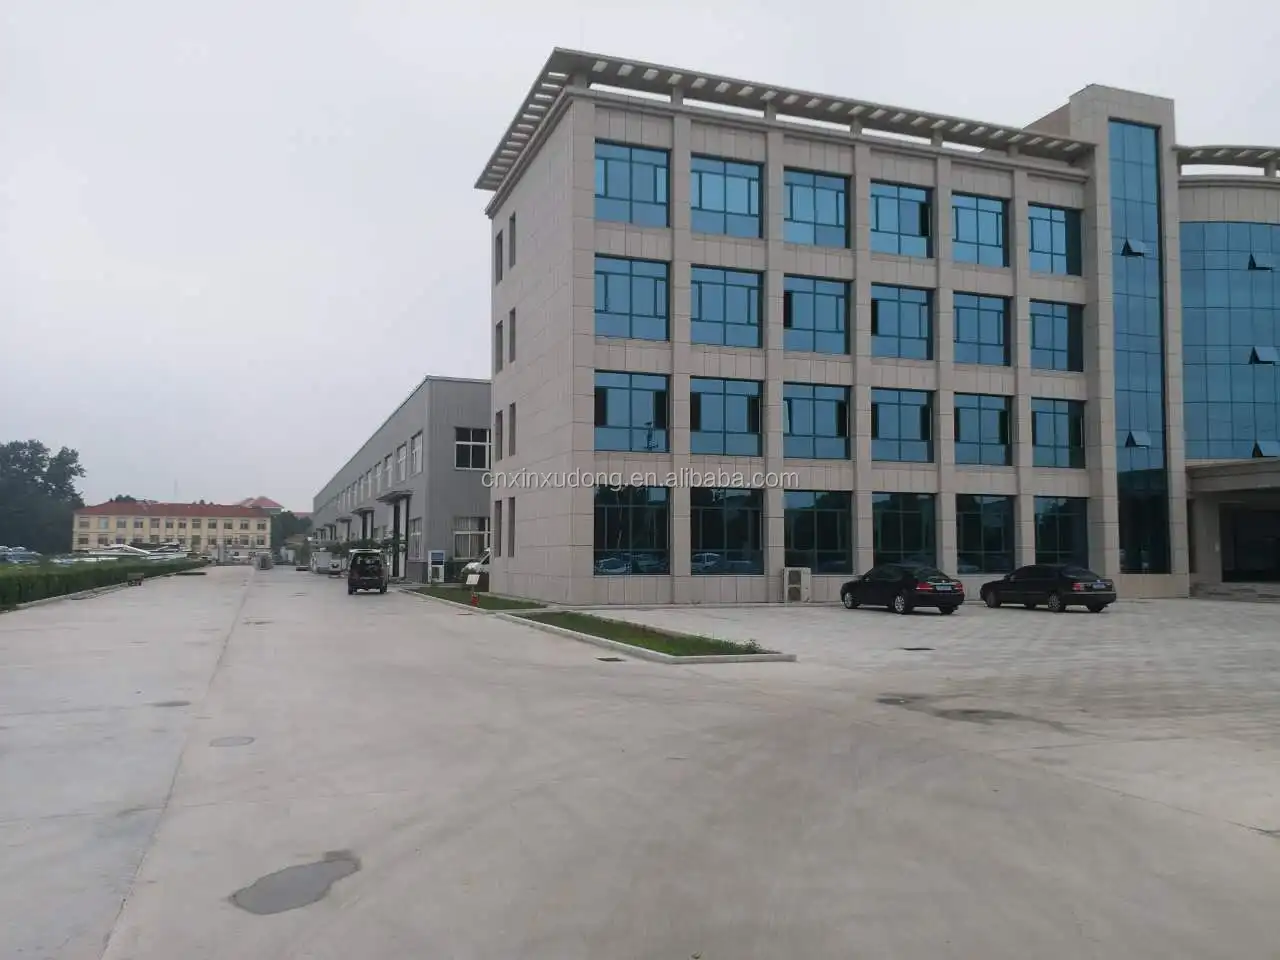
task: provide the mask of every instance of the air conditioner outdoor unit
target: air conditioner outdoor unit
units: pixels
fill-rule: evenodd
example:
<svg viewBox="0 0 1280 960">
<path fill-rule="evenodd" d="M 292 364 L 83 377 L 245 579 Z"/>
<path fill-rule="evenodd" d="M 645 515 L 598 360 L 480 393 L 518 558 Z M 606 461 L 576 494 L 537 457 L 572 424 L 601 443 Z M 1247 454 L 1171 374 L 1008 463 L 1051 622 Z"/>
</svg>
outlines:
<svg viewBox="0 0 1280 960">
<path fill-rule="evenodd" d="M 784 604 L 805 603 L 810 602 L 811 576 L 811 570 L 807 567 L 784 567 L 782 573 L 783 600 Z"/>
</svg>

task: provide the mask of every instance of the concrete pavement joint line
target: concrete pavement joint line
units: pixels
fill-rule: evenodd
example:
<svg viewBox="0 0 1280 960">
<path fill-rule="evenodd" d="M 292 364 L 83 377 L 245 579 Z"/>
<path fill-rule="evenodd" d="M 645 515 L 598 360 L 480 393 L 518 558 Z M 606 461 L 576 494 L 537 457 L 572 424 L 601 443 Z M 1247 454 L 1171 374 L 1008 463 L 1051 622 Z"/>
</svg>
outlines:
<svg viewBox="0 0 1280 960">
<path fill-rule="evenodd" d="M 190 742 L 189 736 L 176 763 L 163 801 L 158 808 L 159 812 L 143 853 L 133 874 L 129 879 L 127 888 L 106 935 L 103 940 L 103 957 L 109 951 L 111 943 L 137 881 L 145 867 L 153 849 L 160 827 L 169 808 Z M 249 578 L 244 581 L 240 598 L 223 638 L 221 650 L 212 670 L 204 692 L 200 699 L 202 703 L 206 700 L 214 680 L 223 666 L 230 641 L 240 621 L 253 580 Z"/>
<path fill-rule="evenodd" d="M 645 648 L 584 633 L 542 622 L 532 617 L 523 617 L 499 611 L 490 611 L 497 618 L 552 633 L 612 650 L 625 653 L 636 658 L 667 664 L 686 664 L 691 665 L 766 662 L 796 662 L 796 655 L 782 653 L 692 656 L 674 656 Z"/>
</svg>

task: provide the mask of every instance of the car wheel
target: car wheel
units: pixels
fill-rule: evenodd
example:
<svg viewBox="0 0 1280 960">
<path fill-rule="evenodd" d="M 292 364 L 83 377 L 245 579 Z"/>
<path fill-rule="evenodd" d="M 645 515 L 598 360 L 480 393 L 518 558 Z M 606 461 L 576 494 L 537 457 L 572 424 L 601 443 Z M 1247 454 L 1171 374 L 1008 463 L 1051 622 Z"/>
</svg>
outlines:
<svg viewBox="0 0 1280 960">
<path fill-rule="evenodd" d="M 851 592 L 845 592 L 841 594 L 841 599 L 843 606 L 847 609 L 852 610 L 858 608 L 860 602 L 856 600 Z"/>
<path fill-rule="evenodd" d="M 998 596 L 994 591 L 987 591 L 982 596 L 982 598 L 988 608 L 995 609 L 1001 607 L 1001 601 Z"/>
<path fill-rule="evenodd" d="M 379 588 L 379 593 L 382 594 L 386 594 L 387 592 L 387 587 L 384 585 Z"/>
<path fill-rule="evenodd" d="M 948 615 L 956 613 L 957 607 L 955 606 L 945 606 L 940 608 L 940 613 L 944 615 Z"/>
<path fill-rule="evenodd" d="M 910 614 L 912 609 L 909 601 L 905 593 L 900 591 L 893 598 L 890 609 L 897 614 L 904 615 Z"/>
<path fill-rule="evenodd" d="M 1065 612 L 1066 608 L 1061 596 L 1055 591 L 1048 596 L 1047 603 L 1047 607 L 1051 612 L 1058 613 Z"/>
<path fill-rule="evenodd" d="M 1105 604 L 1088 604 L 1087 608 L 1089 612 L 1097 614 L 1102 612 L 1105 608 Z"/>
<path fill-rule="evenodd" d="M 349 586 L 348 589 L 348 595 L 354 595 L 356 592 L 355 588 Z"/>
</svg>

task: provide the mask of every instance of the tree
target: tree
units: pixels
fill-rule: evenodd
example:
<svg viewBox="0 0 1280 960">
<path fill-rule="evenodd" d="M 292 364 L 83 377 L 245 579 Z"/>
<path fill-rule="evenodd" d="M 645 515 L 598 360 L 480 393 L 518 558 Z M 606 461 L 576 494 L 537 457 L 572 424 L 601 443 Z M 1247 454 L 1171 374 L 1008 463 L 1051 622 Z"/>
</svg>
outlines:
<svg viewBox="0 0 1280 960">
<path fill-rule="evenodd" d="M 304 535 L 310 532 L 312 523 L 310 518 L 300 518 L 289 511 L 283 511 L 271 516 L 271 541 L 275 548 L 282 548 L 289 537 L 301 534 Z"/>
<path fill-rule="evenodd" d="M 70 549 L 74 511 L 84 504 L 74 482 L 85 475 L 77 451 L 64 447 L 52 454 L 45 444 L 35 440 L 0 443 L 0 543 L 10 546 L 22 546 L 44 553 L 62 552 Z"/>
<path fill-rule="evenodd" d="M 132 503 L 136 503 L 139 501 L 134 496 L 122 494 L 121 495 L 117 495 L 111 498 L 109 502 Z"/>
</svg>

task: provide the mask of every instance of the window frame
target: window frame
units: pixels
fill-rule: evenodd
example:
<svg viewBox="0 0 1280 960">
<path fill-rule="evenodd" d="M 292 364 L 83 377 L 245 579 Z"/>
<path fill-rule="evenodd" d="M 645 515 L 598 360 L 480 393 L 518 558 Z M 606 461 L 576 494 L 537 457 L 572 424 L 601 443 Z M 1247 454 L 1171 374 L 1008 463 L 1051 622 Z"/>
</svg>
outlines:
<svg viewBox="0 0 1280 960">
<path fill-rule="evenodd" d="M 975 194 L 956 192 L 952 194 L 952 262 L 989 267 L 1007 268 L 1009 264 L 1009 201 L 1005 198 Z M 992 230 L 999 239 L 993 243 L 989 238 Z"/>
<path fill-rule="evenodd" d="M 670 376 L 663 374 L 649 374 L 624 371 L 598 370 L 594 374 L 595 404 L 595 450 L 602 452 L 643 452 L 670 453 L 670 427 L 671 407 Z M 652 426 L 636 426 L 632 419 L 636 411 L 636 394 L 651 394 Z M 626 391 L 625 406 L 625 422 L 610 422 L 610 418 L 622 419 L 614 414 L 618 404 L 625 403 L 619 394 Z M 614 445 L 608 439 L 624 429 L 627 433 L 627 446 Z M 643 433 L 643 444 L 637 440 L 637 431 Z M 617 403 L 610 403 L 611 396 L 618 396 Z"/>
<path fill-rule="evenodd" d="M 1087 443 L 1084 401 L 1051 398 L 1031 397 L 1033 466 L 1043 468 L 1086 469 Z M 1057 443 L 1059 435 L 1065 433 L 1067 440 L 1065 444 Z M 1079 437 L 1079 444 L 1073 443 L 1074 435 Z"/>
<path fill-rule="evenodd" d="M 491 461 L 490 454 L 490 432 L 488 427 L 454 427 L 455 435 L 454 441 L 455 455 L 454 470 L 488 470 Z M 465 448 L 467 452 L 467 464 L 460 462 L 460 455 Z M 478 467 L 475 463 L 477 449 L 480 451 L 481 463 Z M 465 430 L 467 437 L 462 436 Z"/>
<path fill-rule="evenodd" d="M 764 576 L 764 491 L 756 488 L 725 488 L 691 487 L 690 492 L 690 571 L 693 576 L 713 575 Z M 747 546 L 731 546 L 730 526 L 740 520 L 745 537 L 740 542 Z M 710 565 L 705 562 L 708 555 L 717 556 L 719 563 Z M 694 559 L 703 556 L 703 562 Z"/>
<path fill-rule="evenodd" d="M 961 562 L 969 558 L 971 566 L 977 566 L 976 574 L 1006 574 L 1016 569 L 1017 553 L 1016 545 L 1017 529 L 1016 497 L 1008 495 L 982 494 L 956 494 L 957 574 Z M 993 548 L 988 538 L 992 531 L 998 531 L 999 547 Z M 1003 525 L 992 525 L 987 521 L 990 514 L 999 514 Z M 977 545 L 967 542 L 976 529 Z"/>
<path fill-rule="evenodd" d="M 1027 222 L 1028 267 L 1031 273 L 1065 276 L 1081 276 L 1083 272 L 1082 256 L 1083 248 L 1081 227 L 1082 211 L 1077 209 L 1037 203 L 1028 204 Z"/>
<path fill-rule="evenodd" d="M 783 242 L 809 246 L 846 249 L 850 247 L 850 178 L 845 175 L 784 166 L 783 175 Z M 809 220 L 801 217 L 806 212 L 810 213 Z"/>
<path fill-rule="evenodd" d="M 1032 299 L 1029 304 L 1030 332 L 1031 341 L 1030 360 L 1032 369 L 1062 372 L 1084 372 L 1083 321 L 1083 309 L 1081 305 L 1062 302 Z"/>
<path fill-rule="evenodd" d="M 954 445 L 955 463 L 959 466 L 1010 466 L 1012 462 L 1012 397 L 1005 395 L 954 393 Z M 969 433 L 978 434 L 970 440 Z M 994 432 L 995 440 L 989 437 Z"/>
<path fill-rule="evenodd" d="M 764 390 L 762 381 L 734 378 L 710 377 L 690 377 L 689 400 L 690 454 L 696 455 L 743 456 L 762 456 L 764 443 L 763 416 Z M 724 426 L 720 428 L 710 428 L 702 426 L 708 416 L 714 417 L 714 404 L 709 411 L 707 397 L 720 398 L 719 420 Z M 730 418 L 738 419 L 738 410 L 731 410 L 730 399 L 741 397 L 742 401 L 741 415 L 745 422 L 745 430 L 729 429 Z M 752 442 L 741 441 L 731 444 L 731 438 L 751 438 Z M 704 442 L 719 436 L 719 443 Z"/>
<path fill-rule="evenodd" d="M 662 486 L 651 487 L 629 486 L 620 487 L 598 486 L 593 491 L 593 576 L 664 576 L 670 573 L 671 527 L 672 517 L 670 488 Z M 615 533 L 621 538 L 612 546 L 607 545 Z M 638 531 L 644 532 L 647 526 L 650 536 L 637 536 Z M 643 562 L 637 562 L 637 557 L 643 557 Z M 659 494 L 658 499 L 647 499 Z M 647 546 L 644 541 L 654 541 Z"/>
<path fill-rule="evenodd" d="M 920 562 L 936 567 L 938 550 L 937 521 L 937 495 L 930 493 L 890 492 L 875 491 L 872 495 L 873 566 L 898 565 Z M 896 542 L 901 545 L 895 550 L 885 544 L 887 534 L 896 530 Z M 915 541 L 918 533 L 919 553 L 907 544 Z M 906 504 L 928 509 L 907 510 L 902 508 Z M 911 527 L 915 527 L 910 540 L 907 535 Z"/>
<path fill-rule="evenodd" d="M 905 359 L 929 362 L 935 360 L 935 320 L 934 316 L 935 298 L 932 290 L 908 286 L 874 283 L 871 287 L 871 334 L 872 356 L 876 358 Z M 923 317 L 924 335 L 902 335 L 904 306 L 912 308 L 917 325 Z M 891 319 L 897 332 L 892 333 L 880 332 Z M 887 311 L 884 304 L 894 304 L 893 311 Z M 913 343 L 924 346 L 912 348 Z"/>
<path fill-rule="evenodd" d="M 934 257 L 933 209 L 935 201 L 935 190 L 928 186 L 873 180 L 870 184 L 870 245 L 872 253 L 928 259 Z M 909 224 L 914 224 L 915 232 L 904 232 L 900 229 L 905 215 Z"/>
<path fill-rule="evenodd" d="M 670 341 L 671 316 L 670 264 L 665 261 L 620 257 L 597 254 L 594 258 L 594 283 L 593 307 L 595 336 L 616 339 L 636 339 L 654 342 Z M 655 312 L 651 314 L 635 313 L 637 284 L 652 284 L 652 290 L 642 292 L 642 300 L 651 301 Z M 622 303 L 612 304 L 613 298 L 622 298 L 622 292 L 609 277 L 626 277 L 626 312 L 622 312 Z M 661 326 L 661 336 L 641 335 L 637 331 L 637 321 Z M 606 329 L 602 330 L 602 318 L 625 318 L 626 332 L 609 332 L 610 320 L 605 320 Z M 602 269 L 602 267 L 620 267 L 625 264 L 627 269 Z M 621 309 L 615 310 L 608 309 L 616 304 Z"/>
<path fill-rule="evenodd" d="M 873 461 L 886 462 L 935 463 L 934 422 L 936 397 L 933 391 L 873 387 L 871 393 L 871 440 Z M 914 436 L 883 435 L 886 427 L 895 423 L 899 430 L 904 422 L 903 409 L 915 409 L 922 436 Z M 924 457 L 904 457 L 902 444 L 924 444 Z M 903 402 L 910 398 L 923 398 L 923 403 Z M 890 407 L 895 411 L 889 421 Z"/>
<path fill-rule="evenodd" d="M 788 274 L 783 277 L 783 347 L 786 352 L 804 352 L 835 356 L 849 355 L 851 351 L 851 284 L 847 281 L 800 275 Z M 835 329 L 819 324 L 829 324 L 834 319 Z"/>
<path fill-rule="evenodd" d="M 783 490 L 784 546 L 784 567 L 808 567 L 815 574 L 852 574 L 854 570 L 854 516 L 853 495 L 851 491 Z M 836 547 L 822 547 L 824 537 L 835 539 Z M 812 544 L 804 547 L 798 543 L 802 536 Z"/>
<path fill-rule="evenodd" d="M 846 386 L 793 382 L 782 383 L 782 418 L 784 459 L 848 460 L 851 454 L 851 434 L 852 406 L 851 389 Z M 829 416 L 834 422 L 833 433 L 817 433 L 820 414 L 825 419 Z M 797 422 L 810 424 L 810 432 L 795 432 Z"/>
<path fill-rule="evenodd" d="M 763 275 L 757 272 L 699 265 L 692 265 L 690 276 L 690 343 L 739 348 L 759 348 L 763 346 Z M 731 296 L 731 291 L 747 290 L 743 303 L 732 303 L 734 316 L 742 316 L 738 308 L 745 308 L 745 320 L 730 318 L 731 302 L 743 299 L 739 296 Z M 719 328 L 720 339 L 709 338 L 701 335 L 702 328 Z M 750 335 L 732 338 L 730 343 L 730 331 L 750 331 Z M 720 320 L 705 317 L 709 306 L 719 314 Z"/>
<path fill-rule="evenodd" d="M 1090 566 L 1088 561 L 1089 547 L 1088 498 L 1077 497 L 1035 496 L 1033 507 L 1035 538 L 1035 565 L 1077 564 L 1089 570 Z M 1051 547 L 1046 544 L 1042 532 L 1047 525 L 1045 518 L 1051 508 L 1071 504 L 1071 512 L 1054 515 L 1052 527 L 1058 545 Z M 1061 545 L 1061 533 L 1065 525 L 1072 527 L 1072 539 L 1078 533 L 1083 540 L 1083 544 L 1072 544 L 1065 550 Z"/>
<path fill-rule="evenodd" d="M 763 220 L 761 184 L 763 180 L 763 164 L 701 154 L 692 154 L 690 174 L 690 218 L 691 232 L 751 239 L 763 237 Z M 731 210 L 731 187 L 735 200 L 744 201 L 735 205 L 745 206 L 746 212 Z M 714 205 L 717 194 L 721 202 L 718 210 Z M 715 186 L 715 177 L 720 179 L 719 187 Z M 718 217 L 720 229 L 714 229 Z M 730 229 L 737 224 L 741 229 Z"/>
<path fill-rule="evenodd" d="M 644 146 L 597 138 L 594 150 L 595 169 L 593 214 L 596 221 L 626 223 L 641 227 L 666 228 L 670 226 L 670 182 L 671 172 L 670 151 L 664 148 Z M 643 183 L 646 177 L 651 178 L 650 189 L 654 199 L 635 199 L 634 194 L 637 182 Z M 625 163 L 625 174 L 616 166 Z"/>
<path fill-rule="evenodd" d="M 957 291 L 953 296 L 953 358 L 955 363 L 1007 367 L 1011 365 L 1011 312 L 1009 298 Z M 988 335 L 993 326 L 998 332 L 998 340 L 992 341 Z M 963 335 L 971 322 L 973 327 L 974 339 Z M 999 314 L 994 324 L 986 321 L 993 314 Z M 963 314 L 970 311 L 974 314 L 970 322 Z"/>
</svg>

